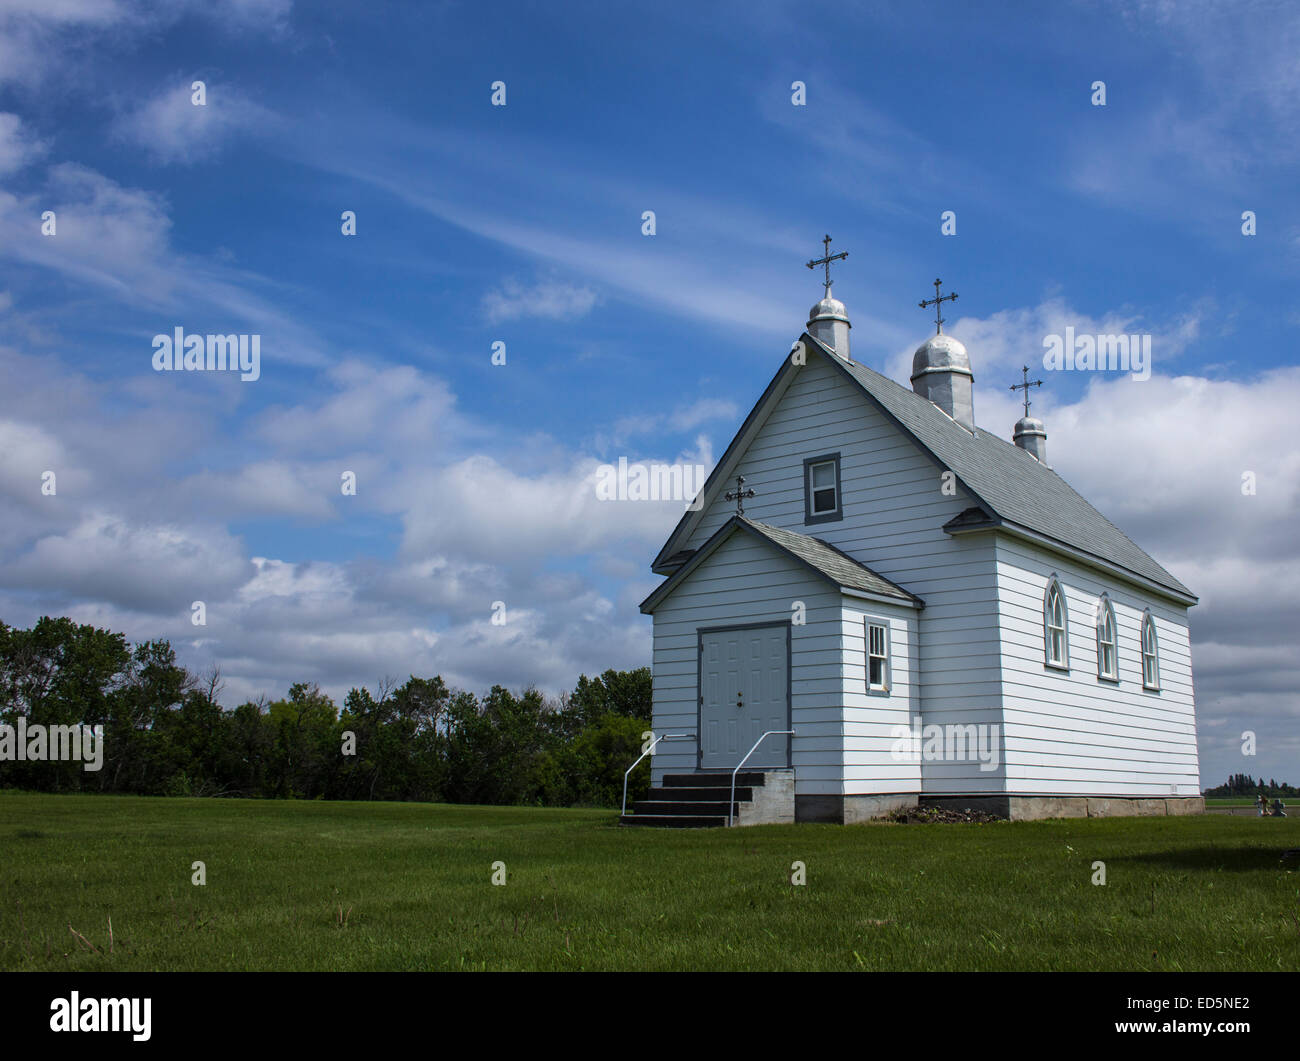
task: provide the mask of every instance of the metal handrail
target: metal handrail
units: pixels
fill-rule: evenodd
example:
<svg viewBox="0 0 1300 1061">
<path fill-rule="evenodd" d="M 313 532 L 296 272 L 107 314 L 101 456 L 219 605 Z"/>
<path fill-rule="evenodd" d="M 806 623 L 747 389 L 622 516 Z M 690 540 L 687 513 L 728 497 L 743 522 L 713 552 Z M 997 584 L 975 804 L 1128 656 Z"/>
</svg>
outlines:
<svg viewBox="0 0 1300 1061">
<path fill-rule="evenodd" d="M 746 755 L 732 772 L 730 799 L 728 805 L 728 828 L 733 825 L 735 799 L 734 798 L 736 777 L 741 768 L 766 737 L 776 734 L 784 734 L 793 736 L 795 731 L 791 730 L 784 731 L 767 731 L 757 740 Z"/>
<path fill-rule="evenodd" d="M 660 740 L 683 739 L 696 739 L 693 734 L 664 734 L 654 738 L 650 746 L 625 772 L 623 790 L 623 797 L 621 815 L 626 816 L 626 807 L 628 779 L 631 772 L 643 759 L 654 754 L 654 750 Z"/>
</svg>

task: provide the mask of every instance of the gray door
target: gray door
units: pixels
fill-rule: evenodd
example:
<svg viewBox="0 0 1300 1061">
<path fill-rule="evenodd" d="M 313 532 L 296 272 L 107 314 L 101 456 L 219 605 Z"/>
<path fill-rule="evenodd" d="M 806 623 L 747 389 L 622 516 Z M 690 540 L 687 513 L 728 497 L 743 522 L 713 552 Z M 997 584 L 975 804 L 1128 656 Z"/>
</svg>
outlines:
<svg viewBox="0 0 1300 1061">
<path fill-rule="evenodd" d="M 700 768 L 705 769 L 733 769 L 765 731 L 789 729 L 789 688 L 788 624 L 700 631 Z M 746 763 L 746 768 L 783 768 L 789 765 L 789 736 L 769 736 Z"/>
</svg>

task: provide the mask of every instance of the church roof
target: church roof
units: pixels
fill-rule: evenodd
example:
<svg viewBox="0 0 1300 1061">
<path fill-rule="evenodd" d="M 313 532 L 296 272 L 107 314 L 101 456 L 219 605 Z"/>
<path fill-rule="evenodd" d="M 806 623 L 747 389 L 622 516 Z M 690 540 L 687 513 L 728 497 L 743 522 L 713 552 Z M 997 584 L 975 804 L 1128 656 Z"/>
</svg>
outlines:
<svg viewBox="0 0 1300 1061">
<path fill-rule="evenodd" d="M 944 527 L 951 533 L 996 527 L 1044 538 L 1146 580 L 1194 603 L 1196 596 L 1093 507 L 1060 476 L 1020 447 L 978 427 L 973 434 L 926 398 L 859 363 L 843 361 L 807 332 L 801 338 L 807 350 L 818 352 L 847 377 L 943 469 L 952 471 L 965 489 L 976 500 L 982 520 L 965 511 Z M 788 357 L 707 480 L 702 492 L 707 501 L 728 475 L 742 438 L 766 415 L 766 406 L 784 390 L 784 384 L 798 369 Z M 700 511 L 686 513 L 652 566 L 656 571 L 678 560 L 686 531 L 697 523 Z"/>
<path fill-rule="evenodd" d="M 984 525 L 1016 525 L 1107 561 L 1191 598 L 1192 592 L 1139 547 L 1050 468 L 1014 444 L 977 426 L 974 435 L 921 395 L 860 364 L 834 359 L 849 376 L 947 469 L 951 470 L 982 503 L 990 518 Z M 958 517 L 948 529 L 959 530 Z"/>
<path fill-rule="evenodd" d="M 840 588 L 914 607 L 924 607 L 923 601 L 826 542 L 816 538 L 762 523 L 737 515 L 726 521 L 681 567 L 642 602 L 639 610 L 648 614 L 700 565 L 710 554 L 736 531 L 743 531 L 773 546 L 826 581 Z"/>
</svg>

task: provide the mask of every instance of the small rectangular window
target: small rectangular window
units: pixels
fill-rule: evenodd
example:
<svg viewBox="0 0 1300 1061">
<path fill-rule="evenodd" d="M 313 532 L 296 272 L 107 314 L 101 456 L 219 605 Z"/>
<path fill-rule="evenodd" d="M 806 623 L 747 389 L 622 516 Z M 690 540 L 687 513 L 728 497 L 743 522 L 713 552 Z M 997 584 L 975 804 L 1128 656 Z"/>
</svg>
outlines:
<svg viewBox="0 0 1300 1061">
<path fill-rule="evenodd" d="M 837 507 L 835 478 L 835 467 L 833 462 L 825 462 L 811 466 L 812 484 L 812 512 L 817 515 L 835 511 Z"/>
<path fill-rule="evenodd" d="M 804 460 L 805 487 L 805 524 L 843 519 L 840 474 L 840 454 L 829 454 Z"/>
<path fill-rule="evenodd" d="M 1101 650 L 1099 676 L 1104 678 L 1113 679 L 1117 677 L 1115 663 L 1115 651 L 1113 643 L 1101 642 Z"/>
<path fill-rule="evenodd" d="M 872 691 L 889 691 L 889 654 L 888 631 L 885 624 L 868 621 L 868 688 Z"/>
</svg>

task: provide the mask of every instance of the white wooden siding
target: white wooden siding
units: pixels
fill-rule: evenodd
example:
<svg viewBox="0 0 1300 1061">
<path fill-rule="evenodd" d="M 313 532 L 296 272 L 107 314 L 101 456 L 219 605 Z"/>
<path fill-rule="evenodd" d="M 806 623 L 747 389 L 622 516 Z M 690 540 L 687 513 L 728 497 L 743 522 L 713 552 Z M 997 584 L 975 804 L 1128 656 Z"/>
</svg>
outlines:
<svg viewBox="0 0 1300 1061">
<path fill-rule="evenodd" d="M 919 716 L 918 661 L 912 647 L 917 611 L 907 607 L 854 600 L 846 596 L 842 622 L 843 660 L 843 721 L 844 795 L 920 792 L 921 763 L 893 756 L 896 739 L 895 726 L 909 728 Z M 883 622 L 889 629 L 890 687 L 888 694 L 867 691 L 866 621 Z"/>
<path fill-rule="evenodd" d="M 1019 794 L 1104 794 L 1124 796 L 1198 795 L 1199 779 L 1187 609 L 1028 544 L 1001 537 L 996 546 L 1001 631 L 1008 791 Z M 1069 673 L 1044 667 L 1043 594 L 1053 571 L 1060 580 L 1068 607 Z M 1115 612 L 1120 683 L 1098 680 L 1095 611 L 1101 592 L 1108 593 Z M 1161 688 L 1158 693 L 1142 689 L 1140 637 L 1142 612 L 1149 607 L 1157 626 Z"/>
</svg>

